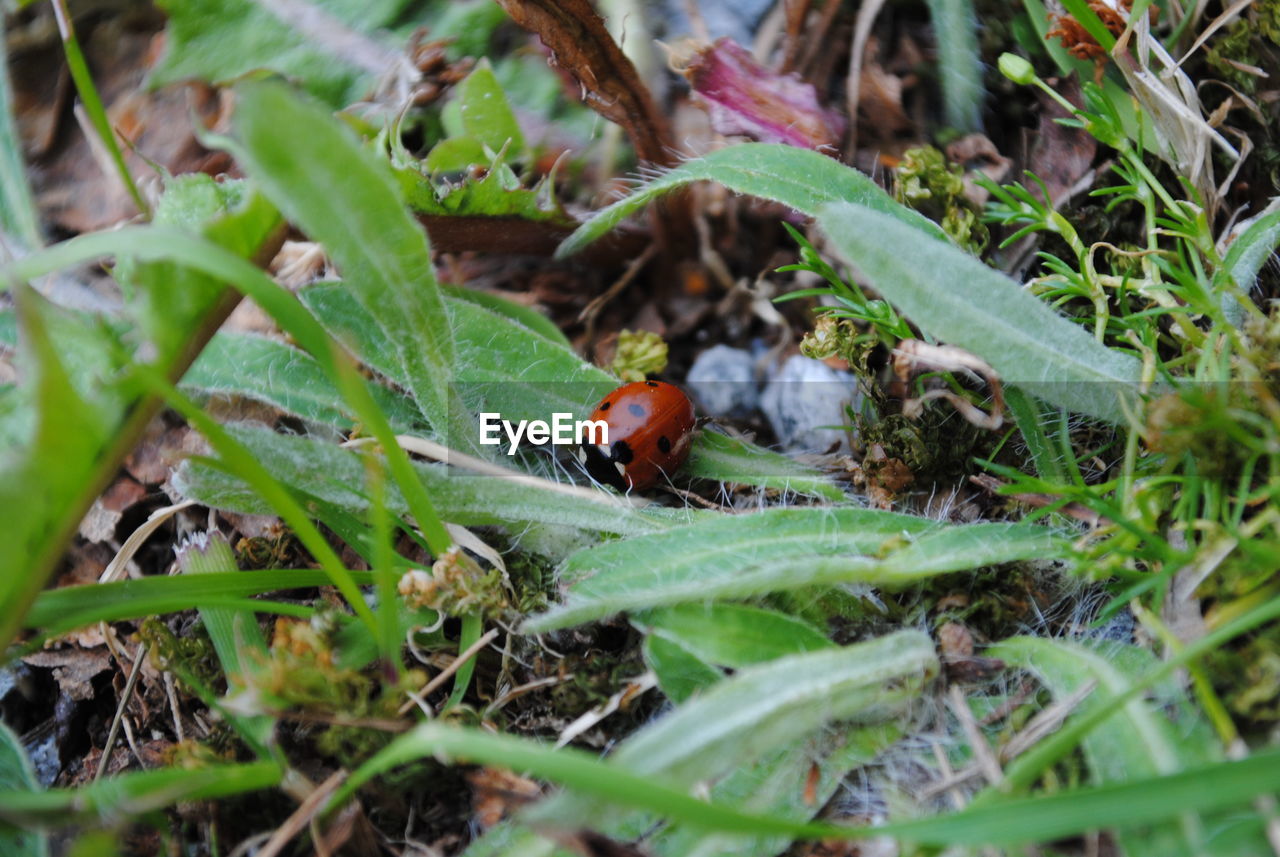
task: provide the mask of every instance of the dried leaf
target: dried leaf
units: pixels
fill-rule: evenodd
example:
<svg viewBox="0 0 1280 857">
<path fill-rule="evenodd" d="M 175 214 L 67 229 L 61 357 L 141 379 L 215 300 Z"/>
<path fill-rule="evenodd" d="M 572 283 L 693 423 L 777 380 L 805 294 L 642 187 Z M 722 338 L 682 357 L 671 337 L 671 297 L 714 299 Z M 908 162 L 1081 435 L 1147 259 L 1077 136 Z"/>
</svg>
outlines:
<svg viewBox="0 0 1280 857">
<path fill-rule="evenodd" d="M 633 65 L 608 32 L 604 21 L 587 0 L 497 0 L 516 24 L 538 35 L 553 55 L 554 62 L 581 84 L 583 100 L 604 117 L 622 126 L 627 132 L 641 160 L 657 165 L 673 165 L 675 148 L 666 118 L 656 105 Z"/>
<path fill-rule="evenodd" d="M 818 150 L 831 149 L 838 145 L 846 123 L 838 114 L 820 107 L 815 88 L 794 74 L 779 75 L 758 64 L 747 51 L 725 36 L 697 52 L 682 71 L 694 91 L 704 101 L 716 132 L 727 135 L 744 135 L 765 143 L 781 143 Z"/>
</svg>

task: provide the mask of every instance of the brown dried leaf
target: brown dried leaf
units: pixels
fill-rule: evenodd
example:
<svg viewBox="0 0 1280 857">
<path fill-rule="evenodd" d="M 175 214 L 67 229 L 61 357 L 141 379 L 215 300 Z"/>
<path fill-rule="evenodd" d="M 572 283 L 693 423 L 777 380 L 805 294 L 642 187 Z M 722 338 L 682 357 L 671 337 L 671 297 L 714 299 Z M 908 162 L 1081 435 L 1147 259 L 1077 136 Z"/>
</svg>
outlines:
<svg viewBox="0 0 1280 857">
<path fill-rule="evenodd" d="M 21 659 L 30 666 L 51 669 L 61 692 L 76 701 L 92 699 L 94 695 L 92 681 L 98 675 L 112 668 L 111 656 L 105 648 L 95 649 L 72 648 L 35 652 Z"/>
<path fill-rule="evenodd" d="M 146 496 L 146 489 L 129 477 L 122 477 L 110 486 L 93 504 L 80 523 L 79 532 L 81 536 L 91 543 L 105 542 L 114 538 L 116 527 L 127 510 Z"/>
<path fill-rule="evenodd" d="M 1044 181 L 1050 196 L 1049 203 L 1057 207 L 1066 200 L 1069 192 L 1089 171 L 1097 151 L 1096 139 L 1081 128 L 1064 126 L 1055 120 L 1069 118 L 1067 111 L 1055 100 L 1035 89 L 1041 109 L 1035 144 L 1030 152 L 1028 169 Z M 1082 98 L 1078 82 L 1074 76 L 1058 84 L 1057 90 L 1074 104 L 1081 104 Z"/>
<path fill-rule="evenodd" d="M 467 779 L 472 788 L 472 806 L 475 820 L 482 829 L 493 827 L 513 812 L 541 796 L 541 790 L 536 782 L 517 775 L 505 769 L 482 767 L 468 774 Z"/>
<path fill-rule="evenodd" d="M 555 63 L 579 82 L 585 102 L 604 117 L 622 126 L 627 132 L 640 159 L 651 164 L 669 166 L 675 163 L 675 150 L 666 117 L 660 112 L 633 65 L 609 33 L 603 20 L 587 0 L 497 0 L 516 24 L 537 35 L 552 53 Z"/>
</svg>

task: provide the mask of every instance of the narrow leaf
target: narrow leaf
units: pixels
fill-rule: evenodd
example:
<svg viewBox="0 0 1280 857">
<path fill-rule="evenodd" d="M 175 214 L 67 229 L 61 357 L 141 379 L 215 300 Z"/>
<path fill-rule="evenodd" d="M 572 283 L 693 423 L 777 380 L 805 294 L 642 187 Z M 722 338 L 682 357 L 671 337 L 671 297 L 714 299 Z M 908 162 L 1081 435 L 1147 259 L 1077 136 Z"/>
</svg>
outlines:
<svg viewBox="0 0 1280 857">
<path fill-rule="evenodd" d="M 834 203 L 821 209 L 818 221 L 836 249 L 867 278 L 868 283 L 929 335 L 982 357 L 996 369 L 1004 383 L 1016 386 L 1057 405 L 1114 422 L 1124 420 L 1123 402 L 1136 398 L 1141 371 L 1138 358 L 1106 347 L 1009 278 L 947 242 L 926 239 L 896 219 L 862 206 Z"/>
<path fill-rule="evenodd" d="M 424 416 L 451 447 L 483 453 L 473 419 L 451 388 L 456 354 L 448 314 L 435 277 L 426 235 L 406 209 L 388 165 L 363 146 L 324 109 L 308 101 L 278 81 L 248 80 L 239 83 L 233 125 L 239 141 L 234 154 L 273 202 L 306 233 L 323 244 L 337 264 L 352 295 L 383 330 L 414 399 Z M 280 127 L 290 128 L 290 134 L 280 135 Z"/>
<path fill-rule="evenodd" d="M 191 769 L 178 767 L 121 774 L 78 789 L 53 789 L 43 792 L 25 792 L 0 789 L 0 821 L 27 827 L 54 825 L 83 824 L 110 826 L 130 823 L 149 812 L 183 802 L 207 800 L 269 788 L 280 783 L 282 771 L 275 762 L 257 762 L 237 765 L 213 765 Z"/>
<path fill-rule="evenodd" d="M 1045 528 L 1031 525 L 999 523 L 947 526 L 925 519 L 870 509 L 781 509 L 704 521 L 663 532 L 581 550 L 566 562 L 561 576 L 570 584 L 563 604 L 525 621 L 524 630 L 535 633 L 602 618 L 621 611 L 716 599 L 742 598 L 810 586 L 852 582 L 899 588 L 930 576 L 1005 562 L 1065 556 L 1069 540 Z"/>
<path fill-rule="evenodd" d="M 595 214 L 563 242 L 555 254 L 560 258 L 571 256 L 612 230 L 624 219 L 657 197 L 694 181 L 706 180 L 715 181 L 736 192 L 779 202 L 810 216 L 815 216 L 822 204 L 837 202 L 855 203 L 881 212 L 929 235 L 945 239 L 940 228 L 923 216 L 898 204 L 869 177 L 826 156 L 813 151 L 779 144 L 750 143 L 729 147 L 683 163 L 644 185 L 625 198 Z"/>
</svg>

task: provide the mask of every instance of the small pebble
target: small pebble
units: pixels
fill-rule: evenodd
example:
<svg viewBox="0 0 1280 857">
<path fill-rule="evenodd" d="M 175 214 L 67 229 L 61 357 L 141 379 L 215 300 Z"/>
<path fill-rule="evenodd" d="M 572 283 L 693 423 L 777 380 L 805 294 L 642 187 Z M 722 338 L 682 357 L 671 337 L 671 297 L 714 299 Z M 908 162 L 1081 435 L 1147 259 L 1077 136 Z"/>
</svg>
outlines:
<svg viewBox="0 0 1280 857">
<path fill-rule="evenodd" d="M 1101 626 L 1090 630 L 1085 636 L 1089 638 L 1120 642 L 1127 644 L 1132 643 L 1136 624 L 1135 618 L 1127 606 L 1120 610 Z"/>
<path fill-rule="evenodd" d="M 769 381 L 761 398 L 760 407 L 785 451 L 824 453 L 838 442 L 842 450 L 848 450 L 846 431 L 826 427 L 845 425 L 845 409 L 848 404 L 859 405 L 860 395 L 857 390 L 855 377 L 849 372 L 832 369 L 824 363 L 801 355 L 792 355 Z"/>
<path fill-rule="evenodd" d="M 704 351 L 696 358 L 687 376 L 686 387 L 703 414 L 717 418 L 746 418 L 755 411 L 759 403 L 759 388 L 754 376 L 755 359 L 748 351 L 720 344 Z"/>
<path fill-rule="evenodd" d="M 727 35 L 741 45 L 750 46 L 760 20 L 774 4 L 772 0 L 700 0 L 697 8 L 711 40 Z M 671 34 L 692 35 L 692 27 L 687 16 L 685 3 L 669 0 L 666 4 L 667 28 Z"/>
</svg>

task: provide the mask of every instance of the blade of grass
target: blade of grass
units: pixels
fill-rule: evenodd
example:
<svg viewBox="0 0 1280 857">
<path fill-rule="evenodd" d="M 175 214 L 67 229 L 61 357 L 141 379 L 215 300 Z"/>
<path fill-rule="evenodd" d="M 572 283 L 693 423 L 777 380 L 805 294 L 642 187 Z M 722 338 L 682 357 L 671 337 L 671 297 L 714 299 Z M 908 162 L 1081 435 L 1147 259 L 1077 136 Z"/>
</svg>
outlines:
<svg viewBox="0 0 1280 857">
<path fill-rule="evenodd" d="M 472 657 L 459 668 L 455 675 L 452 691 L 444 707 L 446 710 L 460 705 L 465 695 L 476 666 L 477 657 Z M 483 631 L 483 620 L 479 613 L 463 616 L 461 632 L 458 643 L 458 651 L 459 655 L 468 650 L 480 639 Z"/>
<path fill-rule="evenodd" d="M 399 738 L 354 773 L 330 803 L 331 809 L 341 805 L 365 782 L 377 774 L 426 757 L 439 756 L 497 766 L 538 776 L 622 805 L 647 809 L 667 818 L 708 829 L 748 834 L 779 834 L 808 839 L 854 839 L 885 835 L 925 845 L 1007 845 L 1046 841 L 1096 830 L 1159 822 L 1192 809 L 1212 810 L 1241 804 L 1254 797 L 1280 789 L 1280 751 L 1268 751 L 1240 761 L 1219 763 L 1167 776 L 1137 780 L 1123 784 L 1067 791 L 1051 796 L 1011 800 L 997 807 L 977 807 L 951 814 L 872 827 L 849 827 L 796 821 L 765 814 L 751 814 L 699 800 L 652 777 L 637 775 L 572 748 L 552 749 L 529 740 L 429 722 Z"/>
<path fill-rule="evenodd" d="M 985 95 L 980 54 L 977 37 L 977 24 L 971 0 L 928 0 L 931 24 L 938 48 L 938 68 L 943 90 L 945 114 L 948 124 L 958 131 L 968 133 L 981 131 L 981 112 Z"/>
<path fill-rule="evenodd" d="M 287 217 L 313 238 L 321 242 L 342 271 L 347 288 L 386 333 L 419 409 L 448 446 L 486 457 L 488 450 L 480 446 L 477 425 L 453 387 L 456 353 L 449 316 L 433 271 L 427 236 L 406 209 L 389 168 L 326 111 L 277 80 L 250 80 L 236 85 L 237 102 L 232 122 L 238 142 L 230 147 L 239 162 Z M 290 128 L 290 134 L 281 135 L 280 127 Z"/>
<path fill-rule="evenodd" d="M 211 466 L 225 468 L 247 482 L 293 530 L 296 535 L 347 600 L 354 611 L 372 629 L 376 628 L 376 618 L 366 603 L 354 579 L 327 540 L 292 494 L 265 469 L 250 452 L 221 425 L 158 373 L 148 367 L 139 365 L 131 371 L 138 382 L 180 414 L 207 439 L 220 456 L 222 460 L 205 460 Z"/>
<path fill-rule="evenodd" d="M 25 170 L 22 143 L 15 123 L 13 91 L 10 83 L 7 44 L 4 21 L 0 19 L 0 229 L 21 248 L 31 250 L 38 248 L 42 244 L 39 226 L 39 218 Z"/>
<path fill-rule="evenodd" d="M 7 790 L 31 793 L 38 793 L 42 790 L 20 740 L 6 724 L 0 721 L 0 790 Z M 13 857 L 47 857 L 49 850 L 48 835 L 42 830 L 25 830 L 0 824 L 0 852 Z"/>
<path fill-rule="evenodd" d="M 23 626 L 30 629 L 44 629 L 47 633 L 56 634 L 102 621 L 111 622 L 190 609 L 219 599 L 228 600 L 271 592 L 326 586 L 331 580 L 323 571 L 311 569 L 206 573 L 196 578 L 183 576 L 148 577 L 118 582 L 65 587 L 43 591 L 23 618 Z M 373 583 L 370 572 L 350 571 L 351 578 L 360 586 Z"/>
<path fill-rule="evenodd" d="M 169 259 L 223 280 L 250 297 L 322 365 L 367 430 L 380 442 L 391 472 L 404 495 L 417 524 L 435 554 L 443 553 L 452 542 L 417 477 L 407 454 L 395 443 L 395 433 L 371 397 L 366 383 L 357 368 L 292 294 L 281 288 L 253 264 L 208 241 L 168 227 L 146 227 L 128 227 L 108 233 L 86 234 L 46 249 L 0 269 L 0 282 L 24 281 L 72 265 L 101 257 L 122 255 L 151 260 Z"/>
<path fill-rule="evenodd" d="M 149 771 L 125 773 L 78 789 L 53 789 L 42 792 L 0 790 L 0 821 L 24 827 L 81 824 L 108 826 L 131 823 L 144 814 L 183 802 L 206 800 L 270 788 L 280 784 L 283 770 L 272 760 L 243 764 L 221 764 L 191 769 L 178 767 Z"/>
<path fill-rule="evenodd" d="M 1040 406 L 1018 388 L 1012 387 L 1005 391 L 1005 401 L 1021 433 L 1038 475 L 1046 481 L 1064 483 L 1068 480 L 1060 463 L 1058 450 L 1049 439 L 1044 429 Z"/>
<path fill-rule="evenodd" d="M 72 79 L 91 123 L 101 142 L 110 156 L 120 179 L 140 212 L 146 217 L 150 217 L 150 207 L 141 194 L 126 164 L 121 150 L 75 34 L 70 14 L 65 0 L 51 0 L 52 6 Z"/>
<path fill-rule="evenodd" d="M 227 680 L 229 692 L 246 687 L 245 675 L 250 670 L 244 654 L 249 655 L 249 661 L 256 657 L 265 659 L 268 651 L 267 643 L 252 611 L 197 605 L 197 609 L 213 644 Z M 183 543 L 176 552 L 178 563 L 184 574 L 201 575 L 221 573 L 231 575 L 239 572 L 234 556 L 224 536 L 216 532 L 196 534 Z"/>
</svg>

